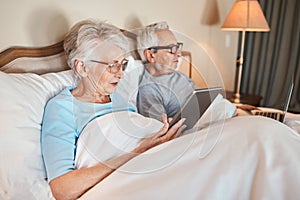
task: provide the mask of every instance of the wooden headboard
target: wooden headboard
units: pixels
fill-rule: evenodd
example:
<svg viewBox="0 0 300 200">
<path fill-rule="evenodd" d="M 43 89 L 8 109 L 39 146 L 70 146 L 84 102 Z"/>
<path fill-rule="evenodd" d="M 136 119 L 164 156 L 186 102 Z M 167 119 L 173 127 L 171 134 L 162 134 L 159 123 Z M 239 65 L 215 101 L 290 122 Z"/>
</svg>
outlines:
<svg viewBox="0 0 300 200">
<path fill-rule="evenodd" d="M 0 53 L 0 67 L 2 67 L 6 65 L 14 60 L 18 58 L 25 57 L 30 57 L 34 58 L 51 56 L 57 54 L 61 53 L 64 51 L 63 48 L 63 41 L 61 41 L 57 43 L 49 46 L 41 47 L 23 47 L 19 46 L 11 47 L 7 49 Z"/>
<path fill-rule="evenodd" d="M 32 47 L 14 46 L 0 52 L 0 71 L 8 73 L 25 73 L 29 72 L 31 73 L 42 74 L 52 72 L 56 72 L 63 71 L 69 69 L 64 52 L 63 45 L 63 41 L 48 46 L 38 47 Z M 192 54 L 188 51 L 182 51 L 183 62 L 179 70 L 191 78 L 192 76 Z M 125 36 L 129 39 L 131 47 L 130 48 L 136 49 L 136 34 L 125 30 L 121 30 Z M 137 50 L 131 53 L 135 59 L 140 59 Z"/>
<path fill-rule="evenodd" d="M 42 57 L 46 57 L 58 54 L 63 53 L 64 49 L 63 48 L 63 41 L 61 41 L 57 43 L 52 45 L 41 47 L 29 47 L 17 46 L 11 47 L 5 50 L 0 53 L 0 68 L 6 65 L 14 60 L 18 58 L 25 57 L 37 58 Z M 134 41 L 136 41 L 136 36 L 134 33 L 121 29 L 121 30 L 125 36 Z M 137 55 L 133 55 L 137 57 L 139 56 Z"/>
<path fill-rule="evenodd" d="M 67 64 L 66 59 L 64 52 L 63 45 L 63 41 L 48 46 L 38 47 L 32 47 L 14 46 L 0 52 L 0 71 L 8 73 L 21 73 L 28 72 L 40 74 L 51 72 L 56 72 L 65 70 L 69 68 Z M 120 29 L 123 33 L 128 39 L 130 44 L 130 48 L 136 49 L 136 34 L 125 30 Z M 139 59 L 138 51 L 133 51 L 132 55 L 135 59 Z"/>
</svg>

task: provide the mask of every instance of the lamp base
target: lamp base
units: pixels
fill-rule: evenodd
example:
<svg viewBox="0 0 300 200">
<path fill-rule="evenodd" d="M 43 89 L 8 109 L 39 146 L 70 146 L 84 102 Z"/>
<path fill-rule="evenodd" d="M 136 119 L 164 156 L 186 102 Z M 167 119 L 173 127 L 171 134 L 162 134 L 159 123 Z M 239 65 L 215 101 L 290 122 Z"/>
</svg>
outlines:
<svg viewBox="0 0 300 200">
<path fill-rule="evenodd" d="M 240 93 L 235 93 L 231 99 L 230 100 L 231 102 L 236 103 L 241 103 L 240 98 L 241 97 Z"/>
</svg>

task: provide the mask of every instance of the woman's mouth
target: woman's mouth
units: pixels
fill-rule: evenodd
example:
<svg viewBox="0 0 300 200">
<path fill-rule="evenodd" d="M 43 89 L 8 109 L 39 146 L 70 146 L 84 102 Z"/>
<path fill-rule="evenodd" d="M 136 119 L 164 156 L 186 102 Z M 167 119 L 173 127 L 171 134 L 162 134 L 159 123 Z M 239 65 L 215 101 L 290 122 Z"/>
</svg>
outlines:
<svg viewBox="0 0 300 200">
<path fill-rule="evenodd" d="M 118 83 L 119 82 L 114 82 L 110 84 L 114 87 L 117 87 Z"/>
</svg>

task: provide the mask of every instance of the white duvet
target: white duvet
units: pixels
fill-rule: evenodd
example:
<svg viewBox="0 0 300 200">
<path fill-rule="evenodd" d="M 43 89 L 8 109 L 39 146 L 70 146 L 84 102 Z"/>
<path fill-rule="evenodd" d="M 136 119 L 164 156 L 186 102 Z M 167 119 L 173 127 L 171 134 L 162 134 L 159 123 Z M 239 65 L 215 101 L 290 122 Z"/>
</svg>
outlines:
<svg viewBox="0 0 300 200">
<path fill-rule="evenodd" d="M 284 124 L 268 118 L 255 116 L 243 116 L 226 120 L 180 137 L 174 140 L 158 146 L 131 160 L 86 193 L 79 199 L 128 199 L 132 200 L 149 199 L 237 199 L 296 199 L 300 197 L 300 137 L 296 132 Z M 100 135 L 97 140 L 89 140 L 88 134 L 89 130 L 95 130 L 92 125 L 83 130 L 87 137 L 79 139 L 78 154 L 83 158 L 79 161 L 77 157 L 77 164 L 83 166 L 95 163 L 99 158 L 103 159 L 99 154 L 107 154 L 103 151 L 99 152 L 99 142 L 108 142 L 114 155 L 124 151 L 128 151 L 135 146 L 140 138 L 131 135 L 123 136 L 118 140 L 116 128 L 110 127 L 111 138 L 115 138 L 113 143 L 109 138 L 100 140 Z M 141 124 L 148 121 L 144 118 L 140 118 L 138 114 L 130 113 L 126 119 L 139 119 Z M 162 124 L 153 121 L 148 124 L 149 130 Z M 137 125 L 135 130 L 143 129 L 145 134 L 147 129 Z M 131 142 L 130 138 L 135 138 Z M 121 129 L 121 132 L 127 132 Z"/>
</svg>

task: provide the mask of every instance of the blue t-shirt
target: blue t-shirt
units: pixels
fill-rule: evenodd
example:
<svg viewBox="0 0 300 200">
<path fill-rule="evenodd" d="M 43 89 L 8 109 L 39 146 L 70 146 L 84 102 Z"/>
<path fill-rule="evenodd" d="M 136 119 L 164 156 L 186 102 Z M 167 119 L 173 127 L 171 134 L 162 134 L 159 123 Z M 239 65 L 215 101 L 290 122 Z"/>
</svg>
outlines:
<svg viewBox="0 0 300 200">
<path fill-rule="evenodd" d="M 104 115 L 108 113 L 127 110 L 135 112 L 135 109 L 128 107 L 128 104 L 120 99 L 120 96 L 112 94 L 111 97 L 112 102 L 104 104 L 100 104 L 78 101 L 71 93 L 72 88 L 66 88 L 48 102 L 46 106 L 43 119 L 41 141 L 43 157 L 47 173 L 48 181 L 49 181 L 74 169 L 75 163 L 74 164 L 77 140 L 87 123 L 97 117 Z"/>
</svg>

